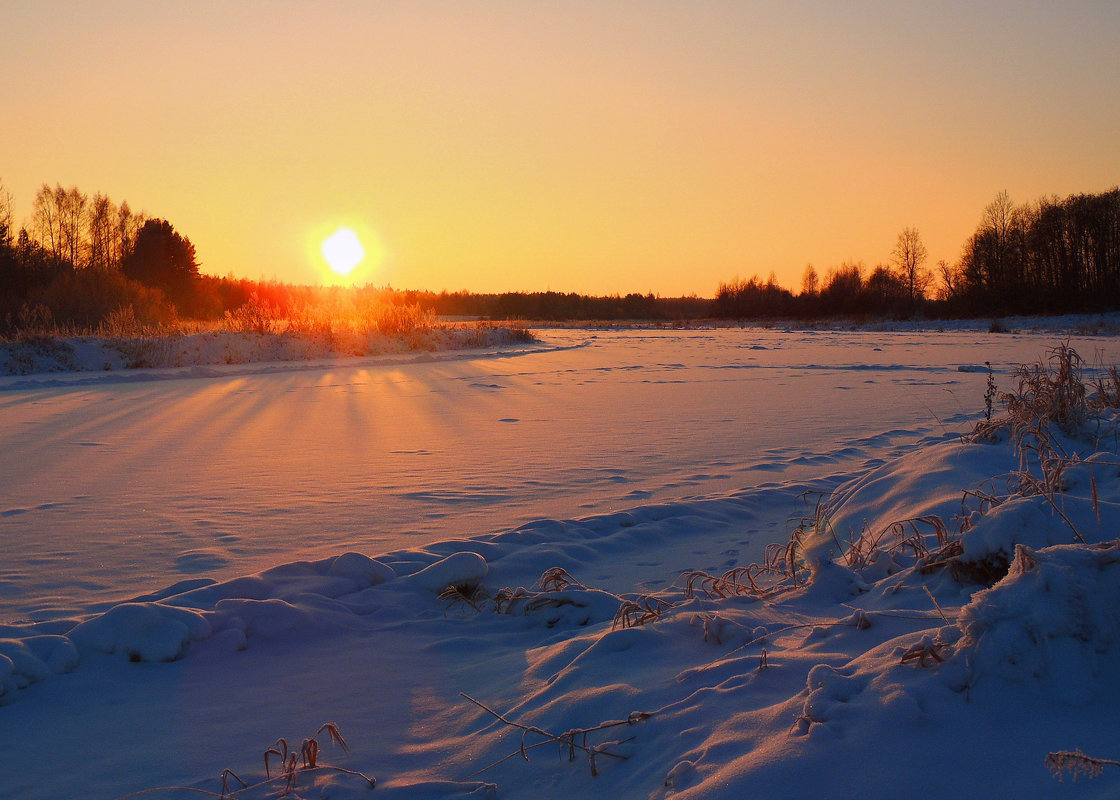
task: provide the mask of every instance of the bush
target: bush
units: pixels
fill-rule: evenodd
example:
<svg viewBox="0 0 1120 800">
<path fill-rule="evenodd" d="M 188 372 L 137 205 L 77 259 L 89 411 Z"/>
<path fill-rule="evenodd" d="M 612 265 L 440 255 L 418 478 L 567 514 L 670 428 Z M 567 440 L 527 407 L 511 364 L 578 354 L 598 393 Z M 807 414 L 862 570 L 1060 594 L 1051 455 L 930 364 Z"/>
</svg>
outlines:
<svg viewBox="0 0 1120 800">
<path fill-rule="evenodd" d="M 142 285 L 117 272 L 94 269 L 83 269 L 59 275 L 47 286 L 31 294 L 28 305 L 45 307 L 56 325 L 90 329 L 98 327 L 114 312 L 124 307 L 130 307 L 136 320 L 144 324 L 153 325 L 165 324 L 175 321 L 177 315 L 174 308 L 165 302 L 162 292 Z"/>
</svg>

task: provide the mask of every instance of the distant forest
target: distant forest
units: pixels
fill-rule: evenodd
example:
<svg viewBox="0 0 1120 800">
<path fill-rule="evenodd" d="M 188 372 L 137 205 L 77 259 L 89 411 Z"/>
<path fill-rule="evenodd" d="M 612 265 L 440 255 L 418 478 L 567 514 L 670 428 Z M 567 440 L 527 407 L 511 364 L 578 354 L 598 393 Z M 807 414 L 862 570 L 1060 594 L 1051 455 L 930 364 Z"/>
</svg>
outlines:
<svg viewBox="0 0 1120 800">
<path fill-rule="evenodd" d="M 267 304 L 277 314 L 351 294 L 437 314 L 501 320 L 648 320 L 675 321 L 704 318 L 965 317 L 1088 312 L 1120 308 L 1120 188 L 1100 194 L 1048 198 L 1017 207 L 1004 191 L 983 212 L 977 229 L 964 245 L 958 262 L 927 266 L 927 251 L 915 227 L 900 232 L 889 262 L 869 269 L 861 263 L 843 263 L 821 274 L 811 265 L 805 269 L 799 293 L 778 285 L 774 277 L 737 279 L 719 286 L 714 300 L 695 296 L 670 298 L 638 293 L 600 297 L 555 292 L 480 294 L 363 288 L 311 287 L 203 274 L 194 245 L 168 221 L 132 211 L 127 201 L 118 205 L 108 197 L 44 184 L 34 199 L 30 221 L 15 230 L 12 195 L 0 183 L 0 335 L 46 327 L 93 330 L 122 309 L 142 325 L 159 325 L 184 320 L 216 320 L 250 302 Z"/>
<path fill-rule="evenodd" d="M 822 278 L 812 266 L 806 268 L 798 295 L 777 285 L 772 275 L 766 282 L 756 277 L 720 285 L 711 316 L 728 318 L 779 317 L 811 318 L 841 316 L 913 317 L 984 317 L 1014 314 L 1050 314 L 1100 311 L 1120 308 L 1120 188 L 1100 194 L 1045 198 L 1031 204 L 1015 206 L 1004 191 L 984 210 L 975 233 L 968 239 L 956 264 L 940 261 L 933 270 L 926 266 L 927 251 L 916 229 L 909 228 L 900 233 L 889 262 L 869 270 L 861 263 L 846 263 L 828 271 Z"/>
</svg>

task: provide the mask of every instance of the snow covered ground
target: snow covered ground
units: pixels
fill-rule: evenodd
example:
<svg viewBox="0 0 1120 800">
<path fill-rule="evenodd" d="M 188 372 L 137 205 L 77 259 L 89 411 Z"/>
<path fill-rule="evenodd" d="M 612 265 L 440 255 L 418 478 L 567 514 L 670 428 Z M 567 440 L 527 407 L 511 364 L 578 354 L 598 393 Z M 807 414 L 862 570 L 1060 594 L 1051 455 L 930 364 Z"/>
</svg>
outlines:
<svg viewBox="0 0 1120 800">
<path fill-rule="evenodd" d="M 13 798 L 118 797 L 154 787 L 187 787 L 143 796 L 188 797 L 221 790 L 224 769 L 256 785 L 283 736 L 292 749 L 318 732 L 319 761 L 364 774 L 296 766 L 294 794 L 301 797 L 907 797 L 1107 797 L 1120 790 L 1120 768 L 1089 781 L 1053 780 L 1043 763 L 1048 752 L 1078 748 L 1098 757 L 1120 757 L 1115 735 L 1120 689 L 1112 677 L 1120 646 L 1120 550 L 1075 544 L 1116 540 L 1120 513 L 1120 458 L 1112 421 L 1053 441 L 1086 458 L 1065 468 L 1057 493 L 1012 497 L 1004 476 L 1022 466 L 1009 439 L 962 441 L 983 410 L 988 361 L 1001 390 L 1011 390 L 1013 366 L 1040 358 L 1065 335 L 1051 330 L 1004 335 L 962 326 L 949 330 L 544 330 L 541 344 L 492 351 L 0 377 L 0 795 Z M 1120 363 L 1117 338 L 1073 335 L 1070 343 L 1092 363 Z M 783 561 L 797 527 L 805 529 L 788 574 L 730 569 Z M 235 795 L 260 798 L 286 789 L 283 779 Z M 935 516 L 964 553 L 941 548 Z M 326 722 L 336 722 L 350 750 L 330 744 Z"/>
</svg>

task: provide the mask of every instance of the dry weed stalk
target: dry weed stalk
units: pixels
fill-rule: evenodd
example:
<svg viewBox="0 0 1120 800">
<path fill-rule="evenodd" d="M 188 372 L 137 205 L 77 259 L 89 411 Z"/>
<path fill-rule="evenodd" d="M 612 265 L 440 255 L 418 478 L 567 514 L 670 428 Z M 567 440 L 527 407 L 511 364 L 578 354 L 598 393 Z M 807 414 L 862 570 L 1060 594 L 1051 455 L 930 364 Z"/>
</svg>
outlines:
<svg viewBox="0 0 1120 800">
<path fill-rule="evenodd" d="M 283 736 L 264 752 L 263 757 L 266 773 L 266 779 L 250 785 L 230 769 L 224 769 L 220 775 L 221 789 L 220 793 L 192 787 L 161 787 L 146 789 L 120 796 L 115 800 L 124 800 L 152 793 L 172 791 L 189 791 L 222 799 L 236 798 L 243 793 L 283 781 L 277 796 L 286 797 L 295 789 L 299 774 L 320 770 L 329 770 L 361 778 L 373 789 L 376 785 L 376 778 L 340 766 L 319 762 L 318 757 L 320 746 L 318 739 L 325 731 L 329 741 L 348 753 L 349 749 L 336 723 L 328 722 L 322 725 L 314 735 L 303 740 L 298 754 L 289 748 L 287 741 Z M 271 776 L 271 759 L 273 755 L 281 762 L 276 776 Z M 230 778 L 238 782 L 240 788 L 230 790 Z"/>
<path fill-rule="evenodd" d="M 860 568 L 868 565 L 876 552 L 892 553 L 901 550 L 909 549 L 918 561 L 928 561 L 936 553 L 942 552 L 955 538 L 944 521 L 937 515 L 924 515 L 893 522 L 874 534 L 865 533 L 852 541 L 845 555 L 845 564 L 850 568 Z M 931 550 L 932 543 L 927 541 L 932 532 L 936 550 Z M 930 529 L 923 532 L 923 527 Z"/>
<path fill-rule="evenodd" d="M 1073 751 L 1057 751 L 1048 754 L 1044 762 L 1055 778 L 1060 781 L 1067 772 L 1076 780 L 1080 775 L 1094 778 L 1101 774 L 1106 766 L 1120 766 L 1120 761 L 1090 757 L 1078 749 Z"/>
<path fill-rule="evenodd" d="M 685 571 L 682 576 L 685 580 L 685 594 L 688 599 L 701 593 L 712 599 L 723 599 L 746 596 L 766 600 L 804 585 L 808 580 L 808 571 L 802 556 L 804 549 L 803 541 L 809 529 L 820 524 L 826 517 L 819 499 L 816 513 L 812 521 L 803 519 L 785 543 L 771 543 L 766 547 L 762 564 L 755 563 L 730 569 L 717 577 L 702 570 Z M 765 577 L 772 579 L 768 582 L 760 580 Z"/>
<path fill-rule="evenodd" d="M 303 739 L 298 753 L 289 750 L 288 742 L 282 737 L 271 747 L 265 751 L 263 757 L 267 780 L 258 785 L 276 780 L 283 780 L 285 784 L 280 796 L 287 796 L 296 786 L 298 776 L 301 772 L 328 769 L 360 777 L 372 788 L 376 785 L 376 779 L 355 771 L 329 764 L 320 764 L 318 757 L 320 746 L 318 737 L 326 732 L 329 742 L 338 746 L 346 753 L 349 749 L 337 725 L 332 722 L 322 724 L 314 736 Z M 280 767 L 275 780 L 271 774 L 270 756 L 276 756 L 280 762 Z M 227 796 L 233 797 L 236 793 L 231 793 Z"/>
<path fill-rule="evenodd" d="M 663 599 L 654 596 L 646 595 L 633 600 L 623 600 L 612 622 L 612 630 L 618 628 L 625 629 L 640 626 L 658 620 L 666 610 L 672 608 L 673 604 Z"/>
<path fill-rule="evenodd" d="M 461 692 L 460 696 L 482 709 L 506 725 L 522 731 L 521 745 L 518 750 L 466 777 L 470 779 L 518 755 L 529 762 L 528 751 L 555 742 L 561 754 L 567 751 L 569 761 L 575 761 L 577 751 L 586 754 L 592 776 L 598 776 L 597 756 L 605 756 L 625 761 L 628 756 L 610 750 L 610 746 L 628 743 L 633 737 L 610 743 L 593 744 L 588 738 L 590 734 L 621 726 L 632 726 L 649 718 L 653 712 L 632 712 L 626 720 L 607 721 L 588 728 L 576 728 L 560 734 L 555 734 L 538 727 L 524 724 L 507 718 L 473 697 Z M 527 745 L 527 739 L 530 734 L 541 736 L 542 741 Z"/>
<path fill-rule="evenodd" d="M 546 570 L 537 581 L 537 587 L 542 591 L 561 591 L 573 586 L 584 589 L 589 588 L 578 581 L 573 577 L 564 569 L 560 567 L 554 567 Z"/>
<path fill-rule="evenodd" d="M 481 611 L 486 600 L 491 599 L 479 585 L 450 584 L 437 596 L 444 604 L 445 615 L 450 608 L 462 605 L 468 605 L 476 611 Z"/>
<path fill-rule="evenodd" d="M 495 613 L 508 614 L 537 611 L 541 609 L 580 605 L 577 599 L 557 595 L 573 587 L 585 590 L 589 588 L 577 580 L 563 568 L 555 567 L 546 570 L 531 589 L 521 587 L 500 589 L 491 596 L 480 586 L 449 586 L 438 596 L 445 604 L 445 611 L 455 606 L 464 605 L 480 612 L 491 602 Z"/>
<path fill-rule="evenodd" d="M 809 533 L 804 521 L 791 533 L 785 544 L 771 542 L 764 551 L 764 567 L 766 572 L 780 575 L 791 582 L 791 588 L 804 584 L 808 578 L 808 569 L 803 557 L 804 553 L 804 539 Z M 825 511 L 818 502 L 812 525 L 814 530 L 819 530 L 822 526 L 831 530 Z"/>
<path fill-rule="evenodd" d="M 785 568 L 791 572 L 797 570 L 799 566 L 803 566 L 796 558 L 798 551 L 803 551 L 802 544 L 804 539 L 812 533 L 826 532 L 841 553 L 845 549 L 830 522 L 830 502 L 833 496 L 829 493 L 808 491 L 801 495 L 801 499 L 807 503 L 809 494 L 816 494 L 817 497 L 812 516 L 801 518 L 796 529 L 792 532 L 787 549 L 788 558 Z"/>
<path fill-rule="evenodd" d="M 938 642 L 930 642 L 923 640 L 903 653 L 899 664 L 917 661 L 919 666 L 925 668 L 936 666 L 944 661 L 943 653 L 946 646 Z"/>
</svg>

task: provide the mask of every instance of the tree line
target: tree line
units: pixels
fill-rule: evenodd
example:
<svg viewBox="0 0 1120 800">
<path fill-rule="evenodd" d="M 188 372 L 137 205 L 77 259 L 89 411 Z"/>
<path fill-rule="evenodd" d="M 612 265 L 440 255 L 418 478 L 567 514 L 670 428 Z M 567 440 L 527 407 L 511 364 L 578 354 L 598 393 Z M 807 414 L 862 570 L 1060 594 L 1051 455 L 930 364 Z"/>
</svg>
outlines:
<svg viewBox="0 0 1120 800">
<path fill-rule="evenodd" d="M 986 208 L 978 228 L 965 245 L 959 265 L 944 282 L 947 299 L 966 311 L 988 309 L 1003 313 L 1054 313 L 1101 310 L 1120 306 L 1120 187 L 1104 193 L 1072 195 L 1064 199 L 1049 197 L 1030 204 L 1015 205 L 1004 191 Z"/>
<path fill-rule="evenodd" d="M 773 317 L 813 318 L 843 316 L 908 317 L 916 316 L 953 317 L 1091 312 L 1120 308 L 1120 187 L 1103 193 L 1044 198 L 1034 203 L 1015 205 L 1003 191 L 984 210 L 975 232 L 968 240 L 956 265 L 941 260 L 932 271 L 925 265 L 929 254 L 916 228 L 905 228 L 899 235 L 888 262 L 867 270 L 862 262 L 846 262 L 820 276 L 812 265 L 806 267 L 799 294 L 778 285 L 773 275 L 765 281 L 757 277 L 720 284 L 712 309 L 713 316 L 728 318 Z"/>
<path fill-rule="evenodd" d="M 87 195 L 76 187 L 42 185 L 33 200 L 30 219 L 16 230 L 11 193 L 0 182 L 0 335 L 22 328 L 51 326 L 94 328 L 114 312 L 125 308 L 141 324 L 160 324 L 182 319 L 212 319 L 244 304 L 259 287 L 256 282 L 229 278 L 219 278 L 202 273 L 194 244 L 165 219 L 133 211 L 127 201 L 118 204 L 104 194 Z"/>
<path fill-rule="evenodd" d="M 714 300 L 695 296 L 668 298 L 647 294 L 596 296 L 557 292 L 470 293 L 310 287 L 203 274 L 193 243 L 165 219 L 148 216 L 97 192 L 92 197 L 73 187 L 43 185 L 36 194 L 28 222 L 15 230 L 12 196 L 0 182 L 0 334 L 28 327 L 28 320 L 85 328 L 95 327 L 114 312 L 126 307 L 139 323 L 164 323 L 182 319 L 215 320 L 255 298 L 281 313 L 319 303 L 341 305 L 346 292 L 444 315 L 499 319 L 580 320 L 738 318 L 980 316 L 1096 311 L 1120 307 L 1120 188 L 1100 194 L 1051 197 L 1017 207 L 1003 191 L 985 208 L 956 265 L 941 260 L 932 270 L 926 264 L 928 252 L 916 227 L 900 232 L 888 262 L 868 269 L 860 262 L 846 262 L 821 274 L 811 265 L 805 269 L 798 294 L 779 285 L 774 276 L 720 283 Z"/>
<path fill-rule="evenodd" d="M 94 328 L 119 308 L 129 308 L 134 319 L 143 324 L 161 324 L 183 319 L 214 320 L 251 302 L 271 309 L 269 313 L 299 315 L 311 306 L 338 309 L 373 302 L 415 307 L 441 315 L 502 319 L 584 320 L 603 319 L 653 319 L 676 320 L 703 317 L 709 314 L 710 300 L 697 297 L 661 298 L 652 294 L 598 297 L 556 292 L 481 294 L 463 292 L 397 291 L 369 286 L 359 288 L 315 287 L 202 274 L 194 245 L 166 220 L 133 211 L 127 202 L 117 204 L 103 194 L 88 195 L 73 187 L 43 185 L 34 198 L 30 219 L 15 232 L 12 195 L 0 184 L 0 335 L 46 323 L 64 327 Z"/>
<path fill-rule="evenodd" d="M 551 291 L 490 293 L 405 291 L 398 293 L 406 303 L 414 303 L 441 316 L 461 316 L 508 320 L 582 321 L 605 320 L 644 320 L 677 321 L 707 317 L 711 312 L 711 299 L 694 296 L 678 297 L 661 297 L 654 294 L 631 293 L 624 295 L 592 296 Z"/>
</svg>

